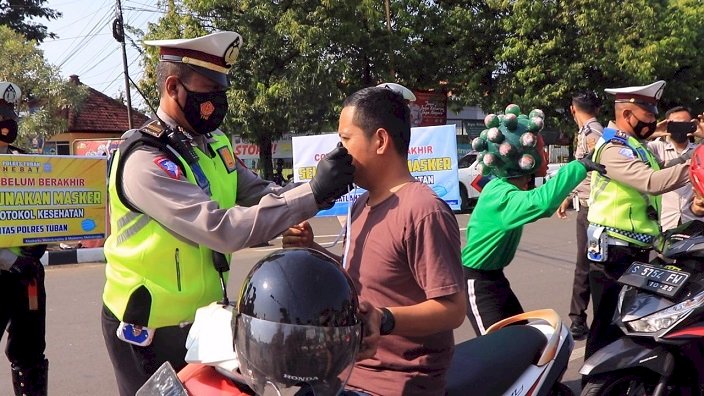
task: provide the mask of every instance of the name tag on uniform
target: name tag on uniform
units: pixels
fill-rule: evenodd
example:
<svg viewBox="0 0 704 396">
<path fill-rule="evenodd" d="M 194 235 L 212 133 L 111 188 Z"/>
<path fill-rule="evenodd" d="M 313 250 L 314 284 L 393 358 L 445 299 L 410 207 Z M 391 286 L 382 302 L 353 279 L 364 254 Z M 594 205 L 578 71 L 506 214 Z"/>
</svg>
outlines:
<svg viewBox="0 0 704 396">
<path fill-rule="evenodd" d="M 226 168 L 229 174 L 236 170 L 236 163 L 234 157 L 232 153 L 227 146 L 225 146 L 218 149 L 217 151 Z"/>
</svg>

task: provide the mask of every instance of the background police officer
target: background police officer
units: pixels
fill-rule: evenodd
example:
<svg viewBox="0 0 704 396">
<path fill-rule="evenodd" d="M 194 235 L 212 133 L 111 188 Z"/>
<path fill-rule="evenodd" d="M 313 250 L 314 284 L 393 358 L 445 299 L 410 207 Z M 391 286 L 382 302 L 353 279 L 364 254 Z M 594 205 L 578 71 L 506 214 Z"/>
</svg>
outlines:
<svg viewBox="0 0 704 396">
<path fill-rule="evenodd" d="M 611 323 L 620 287 L 617 280 L 633 261 L 648 262 L 650 242 L 659 232 L 660 194 L 679 188 L 688 182 L 688 162 L 661 169 L 655 157 L 642 142 L 655 132 L 657 109 L 656 105 L 666 82 L 659 81 L 646 86 L 606 89 L 607 93 L 615 95 L 615 124 L 617 129 L 606 128 L 593 153 L 593 160 L 604 165 L 608 173 L 604 175 L 592 174 L 588 230 L 590 267 L 589 278 L 593 301 L 594 317 L 585 349 L 585 358 L 621 336 L 619 329 Z"/>
<path fill-rule="evenodd" d="M 560 206 L 557 212 L 558 218 L 567 218 L 566 211 L 571 203 L 577 212 L 576 230 L 577 248 L 577 257 L 575 265 L 572 296 L 570 306 L 569 316 L 571 320 L 570 330 L 574 340 L 581 340 L 585 339 L 589 331 L 587 323 L 587 310 L 590 297 L 590 292 L 588 275 L 590 266 L 586 256 L 587 246 L 587 238 L 590 185 L 591 179 L 589 175 L 578 185 L 572 193 Z M 584 91 L 573 94 L 570 110 L 573 117 L 579 128 L 575 150 L 575 158 L 580 160 L 586 157 L 590 157 L 598 140 L 602 134 L 603 128 L 597 119 L 601 105 L 601 101 L 593 91 Z"/>
<path fill-rule="evenodd" d="M 351 157 L 344 148 L 337 148 L 320 161 L 316 174 L 309 184 L 281 186 L 261 179 L 242 165 L 234 156 L 228 137 L 217 129 L 227 112 L 227 72 L 236 59 L 242 40 L 239 34 L 232 32 L 217 32 L 200 38 L 144 42 L 160 48 L 160 61 L 157 68 L 157 83 L 160 94 L 158 118 L 127 138 L 113 156 L 109 184 L 112 233 L 104 245 L 107 262 L 102 319 L 104 336 L 121 395 L 132 395 L 164 361 L 169 361 L 177 371 L 185 365 L 185 340 L 197 308 L 222 298 L 229 264 L 229 254 L 239 249 L 266 242 L 290 226 L 310 217 L 346 192 L 354 171 Z"/>
<path fill-rule="evenodd" d="M 6 328 L 8 333 L 6 354 L 11 364 L 14 391 L 16 395 L 38 396 L 47 394 L 48 361 L 44 354 L 46 344 L 45 339 L 46 299 L 44 283 L 44 269 L 39 260 L 46 250 L 45 245 L 11 248 L 0 248 L 0 338 Z M 17 115 L 14 110 L 14 106 L 19 100 L 21 93 L 20 88 L 12 83 L 0 81 L 0 154 L 23 154 L 22 150 L 10 145 L 17 137 Z"/>
</svg>

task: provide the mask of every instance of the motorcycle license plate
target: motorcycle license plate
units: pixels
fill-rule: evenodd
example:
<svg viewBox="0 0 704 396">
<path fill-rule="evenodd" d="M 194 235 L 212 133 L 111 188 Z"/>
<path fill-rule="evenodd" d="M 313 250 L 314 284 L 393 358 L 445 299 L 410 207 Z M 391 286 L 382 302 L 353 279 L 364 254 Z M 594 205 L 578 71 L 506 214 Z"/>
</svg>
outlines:
<svg viewBox="0 0 704 396">
<path fill-rule="evenodd" d="M 640 289 L 645 290 L 667 297 L 674 297 L 675 295 L 686 282 L 690 275 L 688 272 L 674 270 L 639 262 L 634 262 L 618 280 L 619 283 L 633 286 Z"/>
</svg>

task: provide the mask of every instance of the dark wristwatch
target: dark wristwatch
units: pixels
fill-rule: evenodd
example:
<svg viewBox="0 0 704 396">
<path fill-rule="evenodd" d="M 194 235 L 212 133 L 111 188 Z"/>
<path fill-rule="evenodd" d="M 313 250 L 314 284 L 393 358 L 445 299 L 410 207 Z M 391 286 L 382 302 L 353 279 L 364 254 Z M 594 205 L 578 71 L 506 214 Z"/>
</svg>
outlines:
<svg viewBox="0 0 704 396">
<path fill-rule="evenodd" d="M 380 326 L 380 335 L 390 335 L 393 330 L 395 326 L 395 319 L 391 311 L 386 308 L 381 308 L 382 314 Z"/>
</svg>

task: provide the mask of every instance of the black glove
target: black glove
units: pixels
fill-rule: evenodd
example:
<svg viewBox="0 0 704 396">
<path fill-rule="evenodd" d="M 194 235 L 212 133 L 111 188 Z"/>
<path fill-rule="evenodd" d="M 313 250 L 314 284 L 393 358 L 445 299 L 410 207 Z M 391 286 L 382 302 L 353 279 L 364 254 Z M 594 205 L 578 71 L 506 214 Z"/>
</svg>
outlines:
<svg viewBox="0 0 704 396">
<path fill-rule="evenodd" d="M 594 171 L 598 172 L 599 174 L 603 175 L 607 173 L 605 166 L 601 164 L 597 163 L 593 161 L 589 157 L 585 157 L 579 160 L 578 160 L 585 168 L 587 172 Z"/>
<path fill-rule="evenodd" d="M 31 257 L 19 256 L 16 260 L 14 264 L 10 267 L 9 272 L 16 274 L 23 284 L 28 284 L 31 280 L 35 279 L 41 280 L 44 276 L 44 270 L 43 266 L 39 261 L 39 260 Z"/>
<path fill-rule="evenodd" d="M 310 185 L 317 203 L 320 205 L 326 205 L 345 194 L 353 183 L 353 176 L 355 168 L 352 164 L 352 158 L 342 144 L 338 143 L 337 147 L 330 152 L 318 163 L 316 173 L 310 182 Z"/>
<path fill-rule="evenodd" d="M 38 260 L 43 256 L 47 249 L 47 245 L 43 244 L 36 245 L 24 246 L 20 247 L 22 257 L 23 256 L 30 257 L 34 258 Z"/>
</svg>

